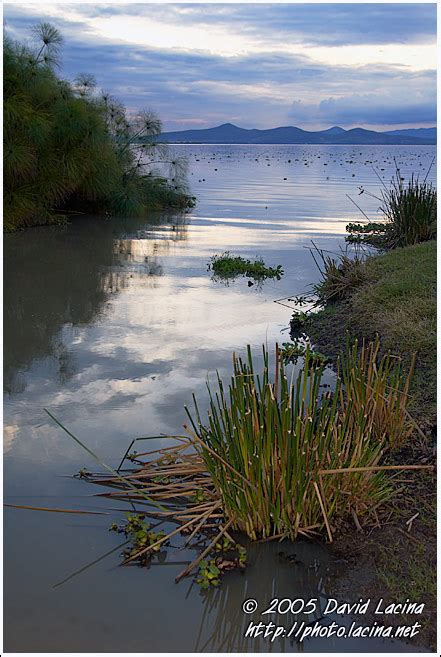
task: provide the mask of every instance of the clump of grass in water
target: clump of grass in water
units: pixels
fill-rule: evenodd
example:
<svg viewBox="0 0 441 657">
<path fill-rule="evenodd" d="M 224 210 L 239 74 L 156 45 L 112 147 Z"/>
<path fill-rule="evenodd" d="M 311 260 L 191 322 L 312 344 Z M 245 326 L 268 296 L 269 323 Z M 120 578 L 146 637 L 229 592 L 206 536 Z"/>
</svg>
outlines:
<svg viewBox="0 0 441 657">
<path fill-rule="evenodd" d="M 238 256 L 234 256 L 228 251 L 220 255 L 216 255 L 212 256 L 208 265 L 208 270 L 213 272 L 214 276 L 224 279 L 232 279 L 242 275 L 260 281 L 269 278 L 275 278 L 279 281 L 284 272 L 281 265 L 274 267 L 267 267 L 264 263 L 263 259 L 259 258 L 254 261 Z"/>
<path fill-rule="evenodd" d="M 390 498 L 391 492 L 384 471 L 429 468 L 423 465 L 382 465 L 381 460 L 387 450 L 400 445 L 409 434 L 409 419 L 406 406 L 411 371 L 405 376 L 398 361 L 388 354 L 379 359 L 379 339 L 372 344 L 349 347 L 340 359 L 333 393 L 322 393 L 321 388 L 323 365 L 312 364 L 311 348 L 306 347 L 303 370 L 289 379 L 277 344 L 274 381 L 270 381 L 269 352 L 263 347 L 263 371 L 259 376 L 254 372 L 252 352 L 248 346 L 246 361 L 234 356 L 234 372 L 227 392 L 219 377 L 215 395 L 210 390 L 210 408 L 207 424 L 203 424 L 195 401 L 195 418 L 187 409 L 193 429 L 186 428 L 189 436 L 170 436 L 178 445 L 136 455 L 136 468 L 123 475 L 100 461 L 98 457 L 49 413 L 63 429 L 111 474 L 82 472 L 82 478 L 113 489 L 103 496 L 149 506 L 147 515 L 178 526 L 157 534 L 138 516 L 121 529 L 133 543 L 123 562 L 149 565 L 151 555 L 177 535 L 188 536 L 184 544 L 200 553 L 176 578 L 177 582 L 199 566 L 199 584 L 205 588 L 218 584 L 221 575 L 233 569 L 244 569 L 247 551 L 227 532 L 239 529 L 253 539 L 296 538 L 300 535 L 309 536 L 326 531 L 330 542 L 338 522 L 351 514 L 358 527 L 360 517 Z"/>
<path fill-rule="evenodd" d="M 412 174 L 411 178 L 405 186 L 400 171 L 397 166 L 396 178 L 393 182 L 391 188 L 382 192 L 383 203 L 380 209 L 390 224 L 387 228 L 387 248 L 393 248 L 411 245 L 436 238 L 436 218 L 437 194 L 431 183 L 421 182 Z"/>
<path fill-rule="evenodd" d="M 350 513 L 358 516 L 389 497 L 390 491 L 379 463 L 388 443 L 388 426 L 394 426 L 394 442 L 398 444 L 406 433 L 403 415 L 396 410 L 405 408 L 408 381 L 403 389 L 397 390 L 392 400 L 382 394 L 390 386 L 403 384 L 401 377 L 391 377 L 394 368 L 389 355 L 384 356 L 377 368 L 378 345 L 362 349 L 362 357 L 358 358 L 356 346 L 341 358 L 333 394 L 324 394 L 320 391 L 323 369 L 313 362 L 310 347 L 305 348 L 305 364 L 295 380 L 288 380 L 283 360 L 277 347 L 274 382 L 270 381 L 269 352 L 263 347 L 264 366 L 262 375 L 255 374 L 252 353 L 249 347 L 246 361 L 234 355 L 234 371 L 227 393 L 220 378 L 215 393 L 209 387 L 210 405 L 207 424 L 203 423 L 195 400 L 195 416 L 187 411 L 204 460 L 221 499 L 224 512 L 234 528 L 243 531 L 253 540 L 275 536 L 296 539 L 299 534 L 309 536 L 325 527 L 332 541 L 332 520 Z M 362 403 L 363 398 L 369 409 L 368 413 Z"/>
<path fill-rule="evenodd" d="M 343 252 L 334 258 L 327 254 L 313 243 L 313 249 L 310 249 L 312 255 L 321 275 L 321 281 L 312 287 L 320 302 L 325 303 L 332 302 L 343 299 L 349 295 L 356 288 L 366 281 L 367 277 L 365 265 L 365 258 L 356 251 L 351 258 L 347 253 Z"/>
<path fill-rule="evenodd" d="M 360 193 L 364 192 L 381 202 L 380 209 L 385 219 L 383 223 L 369 221 L 365 224 L 349 223 L 346 228 L 349 233 L 346 241 L 359 243 L 363 242 L 384 249 L 392 249 L 416 244 L 436 238 L 437 192 L 431 183 L 426 180 L 433 162 L 433 160 L 422 183 L 414 173 L 406 184 L 396 161 L 395 165 L 395 176 L 389 188 L 382 182 L 381 196 L 377 196 L 363 189 Z"/>
</svg>

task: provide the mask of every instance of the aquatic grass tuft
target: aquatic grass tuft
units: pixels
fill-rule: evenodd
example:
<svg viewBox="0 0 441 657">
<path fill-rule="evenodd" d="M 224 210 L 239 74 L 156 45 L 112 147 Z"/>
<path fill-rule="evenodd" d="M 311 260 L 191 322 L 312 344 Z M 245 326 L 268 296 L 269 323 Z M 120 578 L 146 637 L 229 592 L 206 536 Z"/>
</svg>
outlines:
<svg viewBox="0 0 441 657">
<path fill-rule="evenodd" d="M 361 285 L 366 281 L 367 277 L 365 265 L 365 258 L 357 251 L 350 257 L 347 252 L 342 251 L 336 258 L 332 257 L 319 248 L 313 243 L 313 249 L 310 249 L 312 255 L 321 275 L 321 280 L 317 284 L 313 286 L 313 291 L 317 295 L 319 302 L 324 303 L 332 302 L 343 299 L 353 292 L 353 290 Z"/>
<path fill-rule="evenodd" d="M 373 418 L 372 426 L 373 438 L 380 443 L 385 442 L 392 449 L 401 447 L 410 436 L 414 427 L 407 409 L 410 384 L 417 355 L 413 354 L 409 370 L 404 373 L 401 358 L 386 353 L 379 358 L 380 343 L 378 337 L 375 341 L 367 344 L 363 341 L 360 349 L 357 340 L 351 345 L 347 340 L 346 357 L 338 360 L 338 374 L 342 381 L 341 396 L 340 401 L 343 414 L 356 414 L 363 413 Z"/>
<path fill-rule="evenodd" d="M 390 491 L 379 464 L 392 433 L 389 424 L 397 416 L 401 421 L 407 396 L 407 382 L 393 395 L 384 396 L 387 384 L 401 386 L 404 382 L 397 376 L 390 378 L 393 369 L 389 356 L 385 356 L 377 368 L 378 342 L 364 350 L 360 358 L 355 347 L 341 357 L 333 393 L 322 393 L 323 365 L 318 366 L 308 345 L 305 350 L 303 367 L 295 379 L 288 379 L 282 354 L 276 345 L 274 380 L 270 380 L 270 363 L 267 348 L 263 348 L 263 373 L 255 374 L 252 353 L 249 346 L 246 360 L 233 356 L 233 374 L 227 390 L 218 375 L 216 390 L 208 386 L 210 398 L 208 420 L 203 423 L 195 398 L 193 414 L 187 410 L 191 424 L 190 435 L 195 438 L 222 503 L 222 508 L 235 529 L 243 531 L 252 539 L 276 537 L 295 539 L 300 534 L 309 536 L 325 529 L 332 541 L 332 520 L 350 513 L 361 514 L 388 498 Z M 352 392 L 358 381 L 361 377 L 359 398 L 353 399 Z M 362 406 L 362 392 L 369 401 L 368 413 Z M 401 424 L 393 438 L 404 435 Z M 344 378 L 349 387 L 346 392 Z"/>
<path fill-rule="evenodd" d="M 436 190 L 431 183 L 425 181 L 421 182 L 413 174 L 406 185 L 397 166 L 395 178 L 390 188 L 382 191 L 382 205 L 380 209 L 389 223 L 387 231 L 387 244 L 389 248 L 394 248 L 411 245 L 430 240 L 436 238 L 436 218 L 437 196 Z"/>
<path fill-rule="evenodd" d="M 355 243 L 366 243 L 384 249 L 391 249 L 412 245 L 431 240 L 436 238 L 437 193 L 435 187 L 426 180 L 433 162 L 430 166 L 423 181 L 413 174 L 406 183 L 395 160 L 395 175 L 389 187 L 382 182 L 381 196 L 377 196 L 362 188 L 360 193 L 364 192 L 378 200 L 381 204 L 379 209 L 384 218 L 383 222 L 368 222 L 364 224 L 351 223 L 347 225 L 348 236 L 347 241 Z"/>
</svg>

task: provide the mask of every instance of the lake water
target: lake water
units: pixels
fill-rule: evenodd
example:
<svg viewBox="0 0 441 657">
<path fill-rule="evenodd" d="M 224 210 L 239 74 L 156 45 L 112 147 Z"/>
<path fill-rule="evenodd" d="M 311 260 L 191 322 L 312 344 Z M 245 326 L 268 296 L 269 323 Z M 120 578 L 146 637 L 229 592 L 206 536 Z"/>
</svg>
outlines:
<svg viewBox="0 0 441 657">
<path fill-rule="evenodd" d="M 243 638 L 250 619 L 259 623 L 259 613 L 249 616 L 240 611 L 244 598 L 256 598 L 262 608 L 273 597 L 317 597 L 323 606 L 339 569 L 321 543 L 271 544 L 252 547 L 247 573 L 227 575 L 220 589 L 202 595 L 189 579 L 177 585 L 173 581 L 187 555 L 170 551 L 161 565 L 147 570 L 120 567 L 118 550 L 57 588 L 53 586 L 119 545 L 119 537 L 106 529 L 121 516 L 108 501 L 93 497 L 97 489 L 70 476 L 83 467 L 96 468 L 91 459 L 46 416 L 45 406 L 107 462 L 116 466 L 130 441 L 137 436 L 180 432 L 185 419 L 184 404 L 190 402 L 193 390 L 204 407 L 206 378 L 217 370 L 225 377 L 230 371 L 232 351 L 288 340 L 291 311 L 273 300 L 305 292 L 320 277 L 308 249 L 312 239 L 321 247 L 335 252 L 343 243 L 346 223 L 363 218 L 347 194 L 374 220 L 379 203 L 358 187 L 378 194 L 381 176 L 387 184 L 393 176 L 395 158 L 405 178 L 413 171 L 425 177 L 436 147 L 289 146 L 175 146 L 189 160 L 189 181 L 199 205 L 185 216 L 163 214 L 147 220 L 80 218 L 66 228 L 44 227 L 5 237 L 4 383 L 5 387 L 5 503 L 21 505 L 107 511 L 104 516 L 70 515 L 5 508 L 5 649 L 12 652 L 141 651 L 296 651 L 303 648 L 290 639 L 267 640 Z M 245 278 L 226 285 L 211 280 L 206 268 L 211 255 L 228 250 L 247 257 L 262 256 L 268 265 L 283 265 L 283 279 L 249 287 Z M 361 641 L 312 639 L 303 644 L 304 651 L 415 650 L 411 645 L 365 639 Z M 294 565 L 279 555 L 281 549 L 298 557 Z M 433 167 L 428 179 L 436 179 Z"/>
</svg>

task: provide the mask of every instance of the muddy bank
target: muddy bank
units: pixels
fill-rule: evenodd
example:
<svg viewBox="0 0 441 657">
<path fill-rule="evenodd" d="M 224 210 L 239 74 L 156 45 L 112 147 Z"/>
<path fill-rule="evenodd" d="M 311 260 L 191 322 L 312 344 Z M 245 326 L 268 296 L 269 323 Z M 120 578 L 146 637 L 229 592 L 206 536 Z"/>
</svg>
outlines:
<svg viewBox="0 0 441 657">
<path fill-rule="evenodd" d="M 409 362 L 413 351 L 418 352 L 409 408 L 415 423 L 415 429 L 407 445 L 388 456 L 388 464 L 435 464 L 436 450 L 436 241 L 394 251 L 384 255 L 367 258 L 365 280 L 356 289 L 350 290 L 345 298 L 329 305 L 322 311 L 309 317 L 305 329 L 314 345 L 333 360 L 344 349 L 347 338 L 370 339 L 379 333 L 383 350 L 390 350 Z M 334 584 L 334 597 L 356 603 L 361 597 L 395 602 L 408 600 L 425 603 L 424 613 L 419 620 L 422 626 L 420 633 L 412 640 L 412 644 L 436 650 L 436 471 L 423 470 L 418 472 L 402 471 L 389 478 L 396 492 L 391 502 L 378 512 L 378 523 L 357 529 L 353 524 L 343 526 L 331 548 L 337 557 L 347 559 L 348 566 Z M 397 625 L 414 622 L 416 618 L 388 617 L 387 622 Z"/>
</svg>

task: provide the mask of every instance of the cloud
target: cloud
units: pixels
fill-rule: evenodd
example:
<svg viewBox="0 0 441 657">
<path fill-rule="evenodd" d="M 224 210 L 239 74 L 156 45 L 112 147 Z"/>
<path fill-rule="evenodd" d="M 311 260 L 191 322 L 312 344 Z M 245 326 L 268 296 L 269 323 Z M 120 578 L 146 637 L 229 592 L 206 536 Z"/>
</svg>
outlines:
<svg viewBox="0 0 441 657">
<path fill-rule="evenodd" d="M 330 124 L 355 125 L 398 125 L 412 123 L 436 123 L 436 85 L 433 79 L 433 86 L 427 84 L 426 78 L 431 76 L 424 76 L 425 83 L 421 84 L 421 79 L 413 79 L 414 93 L 409 93 L 409 86 L 403 85 L 401 77 L 398 85 L 396 80 L 392 79 L 387 92 L 382 93 L 348 94 L 341 97 L 330 97 L 321 99 L 314 103 L 305 103 L 300 100 L 293 101 L 289 114 L 290 118 L 299 122 L 304 123 L 325 121 Z"/>
<path fill-rule="evenodd" d="M 231 32 L 245 33 L 259 38 L 264 45 L 271 40 L 279 42 L 287 36 L 293 40 L 300 40 L 305 44 L 335 46 L 339 45 L 428 43 L 436 40 L 436 3 L 390 3 L 354 3 L 350 4 L 330 3 L 267 4 L 251 5 L 242 3 L 222 4 L 136 4 L 132 3 L 98 4 L 81 4 L 79 9 L 84 17 L 109 19 L 127 16 L 139 19 L 149 17 L 172 26 L 198 26 L 225 27 Z M 41 9 L 54 7 L 54 5 L 41 5 Z"/>
<path fill-rule="evenodd" d="M 158 110 L 166 129 L 182 129 L 191 125 L 209 126 L 231 120 L 245 127 L 272 127 L 294 122 L 302 126 L 326 127 L 337 122 L 347 127 L 357 124 L 384 125 L 416 124 L 435 121 L 435 72 L 426 56 L 435 33 L 435 5 L 426 4 L 386 5 L 299 4 L 293 5 L 187 5 L 153 4 L 77 5 L 5 5 L 7 27 L 13 37 L 22 40 L 31 26 L 41 19 L 53 22 L 66 37 L 63 55 L 64 75 L 71 80 L 82 70 L 95 75 L 100 87 L 121 99 L 131 111 L 143 106 Z M 124 26 L 127 19 L 141 24 L 142 17 L 153 18 L 164 34 L 179 34 L 189 27 L 200 30 L 209 42 L 214 26 L 218 34 L 245 35 L 249 49 L 224 52 L 196 47 L 177 47 L 167 41 L 163 46 L 149 44 L 149 31 L 144 34 L 144 43 L 129 42 L 133 35 L 121 28 L 119 36 L 104 29 L 105 21 L 110 19 Z"/>
</svg>

